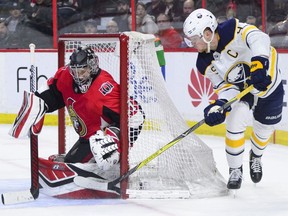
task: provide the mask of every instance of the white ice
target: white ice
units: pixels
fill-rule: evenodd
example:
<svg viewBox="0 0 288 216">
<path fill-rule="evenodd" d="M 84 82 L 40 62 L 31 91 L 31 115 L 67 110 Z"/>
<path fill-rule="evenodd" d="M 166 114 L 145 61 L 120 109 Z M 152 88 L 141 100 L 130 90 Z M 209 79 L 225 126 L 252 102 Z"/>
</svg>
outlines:
<svg viewBox="0 0 288 216">
<path fill-rule="evenodd" d="M 244 161 L 244 180 L 241 188 L 234 199 L 231 194 L 223 197 L 207 198 L 187 200 L 137 200 L 133 199 L 123 200 L 69 200 L 57 199 L 45 196 L 41 194 L 37 200 L 29 203 L 4 206 L 1 202 L 0 207 L 0 216 L 76 216 L 82 215 L 85 216 L 136 216 L 207 216 L 225 216 L 229 215 L 238 216 L 288 216 L 288 184 L 287 180 L 288 174 L 288 147 L 275 144 L 269 144 L 262 159 L 264 168 L 263 179 L 259 184 L 254 185 L 250 179 L 249 175 L 248 162 L 249 142 L 247 140 Z M 12 138 L 7 134 L 11 125 L 0 125 L 0 164 L 0 193 L 29 189 L 30 187 L 30 159 L 29 140 L 25 139 L 19 140 Z M 217 166 L 217 167 L 226 180 L 228 176 L 228 168 L 226 162 L 223 137 L 201 136 L 202 140 L 212 148 Z M 39 156 L 46 158 L 50 155 L 57 152 L 57 132 L 55 127 L 51 127 L 45 126 L 39 138 Z"/>
</svg>

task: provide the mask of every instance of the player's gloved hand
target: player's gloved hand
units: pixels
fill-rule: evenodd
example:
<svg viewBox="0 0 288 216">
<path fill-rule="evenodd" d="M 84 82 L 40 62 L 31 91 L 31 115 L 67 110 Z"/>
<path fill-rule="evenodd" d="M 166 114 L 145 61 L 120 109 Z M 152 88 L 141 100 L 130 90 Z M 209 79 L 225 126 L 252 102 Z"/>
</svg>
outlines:
<svg viewBox="0 0 288 216">
<path fill-rule="evenodd" d="M 94 135 L 89 138 L 91 151 L 93 154 L 96 162 L 99 168 L 103 170 L 108 170 L 113 166 L 118 163 L 120 156 L 119 152 L 120 144 L 119 140 L 120 134 L 120 129 L 116 127 L 107 127 L 104 132 L 101 130 L 97 131 L 95 135 Z"/>
<path fill-rule="evenodd" d="M 268 86 L 271 84 L 271 76 L 266 74 L 269 67 L 269 61 L 267 58 L 259 56 L 254 56 L 256 57 L 252 57 L 251 62 L 250 74 L 251 74 L 250 80 L 246 80 L 249 85 L 253 85 L 254 87 L 255 88 L 260 91 L 266 91 Z"/>
<path fill-rule="evenodd" d="M 223 110 L 219 110 L 221 106 L 222 106 L 228 101 L 225 99 L 218 99 L 209 105 L 204 109 L 204 113 L 205 123 L 210 126 L 214 126 L 220 124 L 224 122 L 226 117 L 226 113 L 231 111 L 231 106 L 230 106 Z"/>
</svg>

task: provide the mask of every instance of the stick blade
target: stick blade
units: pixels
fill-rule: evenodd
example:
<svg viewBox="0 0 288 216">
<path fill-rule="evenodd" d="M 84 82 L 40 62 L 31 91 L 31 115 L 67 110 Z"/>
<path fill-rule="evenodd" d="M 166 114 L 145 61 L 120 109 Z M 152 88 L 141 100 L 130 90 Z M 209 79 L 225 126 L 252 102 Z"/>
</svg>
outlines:
<svg viewBox="0 0 288 216">
<path fill-rule="evenodd" d="M 19 191 L 4 193 L 1 195 L 2 203 L 5 205 L 15 204 L 22 203 L 31 202 L 35 200 L 35 199 L 32 194 L 30 190 L 26 190 L 24 191 Z"/>
</svg>

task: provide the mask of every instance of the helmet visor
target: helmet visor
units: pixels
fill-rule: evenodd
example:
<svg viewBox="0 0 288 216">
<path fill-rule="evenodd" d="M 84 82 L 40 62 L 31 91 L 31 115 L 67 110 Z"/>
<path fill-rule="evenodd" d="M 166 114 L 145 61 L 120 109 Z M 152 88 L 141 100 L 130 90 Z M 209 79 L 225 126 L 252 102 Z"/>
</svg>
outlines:
<svg viewBox="0 0 288 216">
<path fill-rule="evenodd" d="M 201 41 L 201 38 L 203 38 L 197 35 L 195 35 L 191 37 L 184 37 L 184 40 L 187 45 L 187 46 L 191 47 L 195 47 L 196 44 L 200 41 Z"/>
<path fill-rule="evenodd" d="M 76 66 L 70 66 L 69 68 L 70 73 L 72 76 L 75 82 L 78 86 L 81 92 L 83 93 L 87 92 L 92 82 L 91 72 L 91 68 L 87 66 L 79 67 L 80 66 L 74 67 Z"/>
<path fill-rule="evenodd" d="M 78 85 L 82 83 L 85 83 L 89 78 L 91 73 L 91 69 L 87 66 L 82 67 L 78 67 L 70 66 L 70 73 L 73 77 L 75 81 Z"/>
</svg>

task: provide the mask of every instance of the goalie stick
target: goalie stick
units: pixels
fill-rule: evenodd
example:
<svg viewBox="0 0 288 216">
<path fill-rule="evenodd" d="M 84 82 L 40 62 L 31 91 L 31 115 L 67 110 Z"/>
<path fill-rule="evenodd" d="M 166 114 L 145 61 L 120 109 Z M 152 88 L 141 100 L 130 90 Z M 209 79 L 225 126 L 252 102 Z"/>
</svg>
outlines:
<svg viewBox="0 0 288 216">
<path fill-rule="evenodd" d="M 128 171 L 127 173 L 114 180 L 109 182 L 105 181 L 103 181 L 103 179 L 92 178 L 88 178 L 81 176 L 77 176 L 73 179 L 75 184 L 84 188 L 92 189 L 102 191 L 114 191 L 120 194 L 120 188 L 116 186 L 118 184 L 123 180 L 130 176 L 132 174 L 146 165 L 155 158 L 183 139 L 198 128 L 205 123 L 205 119 L 203 119 L 197 123 L 184 132 L 164 146 L 148 157 Z M 253 89 L 252 85 L 247 88 L 238 94 L 218 109 L 219 112 L 225 109 L 235 102 L 239 100 Z"/>
<path fill-rule="evenodd" d="M 38 170 L 39 172 L 38 157 L 38 136 L 33 134 L 30 129 L 30 152 L 31 174 L 31 185 L 30 190 L 20 191 L 11 192 L 5 193 L 1 195 L 2 202 L 4 205 L 9 204 L 13 204 L 33 201 L 38 198 L 39 194 L 39 175 Z M 31 92 L 35 92 L 37 88 L 36 89 L 37 84 L 36 80 L 37 76 L 36 77 L 35 58 L 35 44 L 31 43 L 29 46 L 30 50 L 30 58 L 31 56 L 30 63 L 31 63 L 30 70 L 30 90 Z"/>
</svg>

